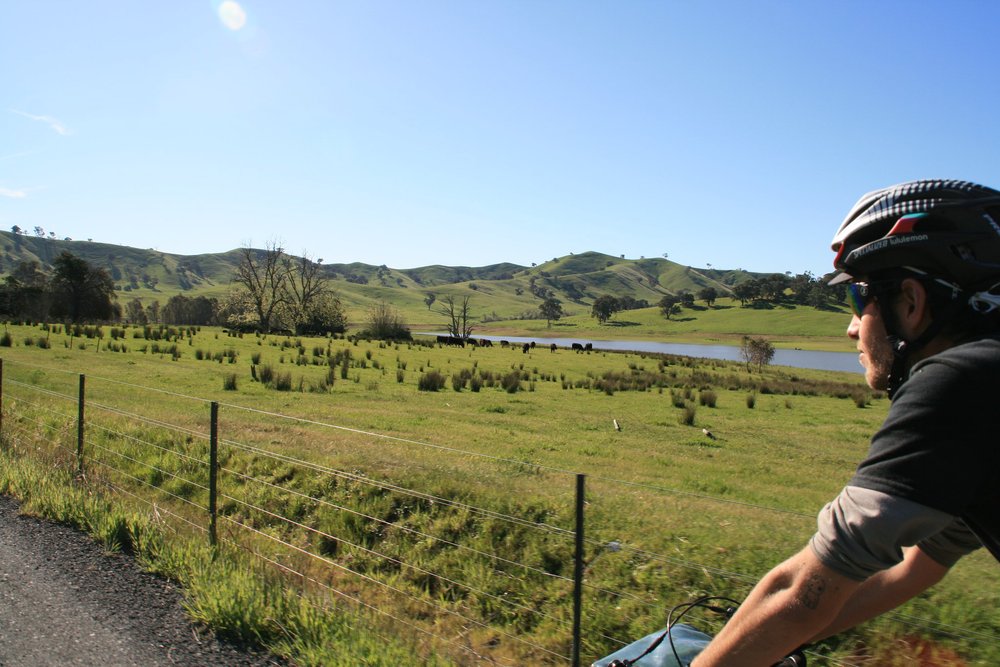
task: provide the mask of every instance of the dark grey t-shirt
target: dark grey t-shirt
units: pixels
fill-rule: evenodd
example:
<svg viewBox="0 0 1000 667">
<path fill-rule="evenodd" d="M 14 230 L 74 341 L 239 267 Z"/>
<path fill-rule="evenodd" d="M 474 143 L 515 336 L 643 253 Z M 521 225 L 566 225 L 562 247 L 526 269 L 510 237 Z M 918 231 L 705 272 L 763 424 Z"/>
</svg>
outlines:
<svg viewBox="0 0 1000 667">
<path fill-rule="evenodd" d="M 852 578 L 863 579 L 900 561 L 902 545 L 916 544 L 942 564 L 949 565 L 975 545 L 969 531 L 1000 560 L 1000 391 L 1000 340 L 985 337 L 946 350 L 917 364 L 894 398 L 885 422 L 874 436 L 866 459 L 861 463 L 846 490 L 820 513 L 819 530 L 811 543 L 814 551 L 824 564 Z M 870 491 L 875 494 L 851 492 L 851 488 Z"/>
</svg>

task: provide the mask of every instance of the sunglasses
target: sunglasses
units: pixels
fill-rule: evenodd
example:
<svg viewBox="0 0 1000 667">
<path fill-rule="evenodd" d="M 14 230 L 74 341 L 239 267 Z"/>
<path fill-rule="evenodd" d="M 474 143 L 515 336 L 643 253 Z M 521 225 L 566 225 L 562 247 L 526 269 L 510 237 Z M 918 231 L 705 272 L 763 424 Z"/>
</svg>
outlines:
<svg viewBox="0 0 1000 667">
<path fill-rule="evenodd" d="M 867 282 L 853 282 L 847 284 L 847 302 L 852 312 L 860 318 L 863 312 L 868 305 L 879 296 L 885 297 L 890 295 L 898 288 L 899 280 L 895 279 L 886 279 Z"/>
<path fill-rule="evenodd" d="M 870 284 L 863 282 L 853 282 L 847 284 L 847 302 L 852 311 L 856 316 L 861 317 L 863 312 L 867 306 L 875 297 L 875 292 Z"/>
</svg>

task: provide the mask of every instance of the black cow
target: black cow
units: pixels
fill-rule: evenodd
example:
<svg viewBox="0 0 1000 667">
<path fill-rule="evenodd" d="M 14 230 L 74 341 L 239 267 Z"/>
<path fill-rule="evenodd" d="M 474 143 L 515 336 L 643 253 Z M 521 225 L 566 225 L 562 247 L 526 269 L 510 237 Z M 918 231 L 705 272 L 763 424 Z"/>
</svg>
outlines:
<svg viewBox="0 0 1000 667">
<path fill-rule="evenodd" d="M 582 344 L 578 343 L 572 343 L 571 347 L 573 351 L 581 352 L 584 350 L 584 346 Z"/>
<path fill-rule="evenodd" d="M 593 350 L 593 346 L 592 343 L 586 343 L 583 350 L 589 352 Z"/>
<path fill-rule="evenodd" d="M 555 352 L 557 348 L 557 346 L 555 343 L 551 343 L 550 348 L 550 352 Z"/>
<path fill-rule="evenodd" d="M 531 348 L 531 344 L 530 346 L 529 343 L 524 343 L 522 347 L 522 352 L 524 353 L 528 353 Z"/>
</svg>

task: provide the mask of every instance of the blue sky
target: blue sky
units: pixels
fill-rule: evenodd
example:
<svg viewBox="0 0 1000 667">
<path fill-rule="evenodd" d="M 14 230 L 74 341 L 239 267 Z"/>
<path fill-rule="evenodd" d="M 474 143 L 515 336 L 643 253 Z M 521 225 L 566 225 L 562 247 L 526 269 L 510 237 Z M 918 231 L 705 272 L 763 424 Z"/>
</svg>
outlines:
<svg viewBox="0 0 1000 667">
<path fill-rule="evenodd" d="M 782 1 L 338 0 L 172 0 L 168 2 L 0 0 L 0 230 L 12 227 L 182 254 L 216 252 L 279 240 L 288 251 L 332 262 L 360 261 L 403 269 L 433 264 L 477 266 L 507 261 L 525 265 L 588 249 L 631 258 L 661 256 L 695 267 L 824 273 L 830 269 L 829 240 L 849 206 L 865 191 L 918 177 L 964 178 L 1000 188 L 1000 2 Z"/>
</svg>

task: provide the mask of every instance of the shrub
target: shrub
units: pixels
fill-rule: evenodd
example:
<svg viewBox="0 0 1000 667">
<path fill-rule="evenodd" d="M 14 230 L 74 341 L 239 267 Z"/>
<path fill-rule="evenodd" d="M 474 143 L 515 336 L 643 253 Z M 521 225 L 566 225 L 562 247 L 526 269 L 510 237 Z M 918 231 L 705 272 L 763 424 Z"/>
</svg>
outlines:
<svg viewBox="0 0 1000 667">
<path fill-rule="evenodd" d="M 445 386 L 445 376 L 436 370 L 432 370 L 420 376 L 418 383 L 418 390 L 423 391 L 439 391 Z"/>
<path fill-rule="evenodd" d="M 403 383 L 405 378 L 405 371 L 403 370 L 397 370 L 396 373 L 396 377 L 397 383 Z"/>
<path fill-rule="evenodd" d="M 459 392 L 464 389 L 467 381 L 461 374 L 454 374 L 451 376 L 453 391 Z"/>
<path fill-rule="evenodd" d="M 260 363 L 261 357 L 261 353 L 260 352 L 256 352 L 251 355 L 251 360 L 253 365 L 259 365 Z"/>
<path fill-rule="evenodd" d="M 748 409 L 754 409 L 756 404 L 756 394 L 748 394 L 746 398 L 746 405 Z"/>
<path fill-rule="evenodd" d="M 237 390 L 237 378 L 235 373 L 231 373 L 224 376 L 223 381 L 223 389 L 227 391 L 233 391 Z"/>
<path fill-rule="evenodd" d="M 9 332 L 5 331 L 1 337 L 0 335 L 0 346 L 5 347 L 12 347 L 13 343 L 13 339 Z"/>
<path fill-rule="evenodd" d="M 273 368 L 268 364 L 267 364 L 260 367 L 260 370 L 258 375 L 260 382 L 266 385 L 271 384 L 274 380 L 275 373 Z"/>
<path fill-rule="evenodd" d="M 274 388 L 279 391 L 290 391 L 292 387 L 292 377 L 290 372 L 276 374 L 274 378 Z"/>
<path fill-rule="evenodd" d="M 867 406 L 869 401 L 868 396 L 865 392 L 861 391 L 857 391 L 853 393 L 852 398 L 857 408 L 864 408 Z"/>
<path fill-rule="evenodd" d="M 695 423 L 696 408 L 692 405 L 685 405 L 679 417 L 679 422 L 683 425 L 691 426 Z"/>
<path fill-rule="evenodd" d="M 710 390 L 706 390 L 699 393 L 699 401 L 700 405 L 707 407 L 715 408 L 717 404 L 717 396 L 715 392 Z"/>
<path fill-rule="evenodd" d="M 501 380 L 501 385 L 506 392 L 512 394 L 517 392 L 520 388 L 520 384 L 521 376 L 520 372 L 515 370 L 504 375 Z"/>
</svg>

